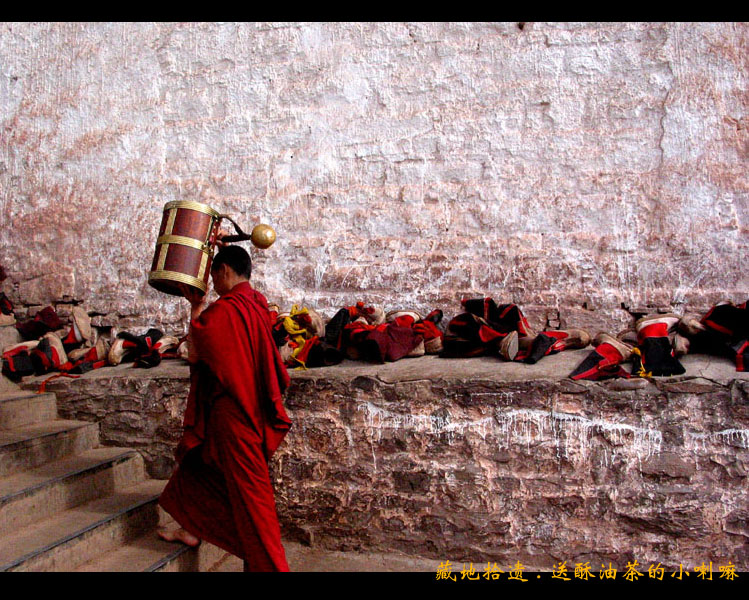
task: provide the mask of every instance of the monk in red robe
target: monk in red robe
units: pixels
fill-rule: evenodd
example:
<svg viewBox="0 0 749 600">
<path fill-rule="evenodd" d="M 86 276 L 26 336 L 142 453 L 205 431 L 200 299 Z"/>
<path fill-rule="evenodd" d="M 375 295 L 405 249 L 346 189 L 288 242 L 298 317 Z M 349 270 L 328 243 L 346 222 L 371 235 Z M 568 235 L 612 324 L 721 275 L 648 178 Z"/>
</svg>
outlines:
<svg viewBox="0 0 749 600">
<path fill-rule="evenodd" d="M 267 463 L 291 427 L 291 422 L 283 407 L 282 395 L 289 383 L 289 377 L 272 337 L 269 311 L 265 297 L 250 286 L 251 261 L 247 252 L 239 246 L 223 246 L 212 263 L 211 276 L 219 299 L 206 309 L 203 295 L 187 286 L 182 289 L 191 306 L 191 320 L 188 340 L 191 382 L 184 420 L 184 432 L 176 452 L 178 467 L 162 493 L 159 503 L 181 526 L 175 531 L 160 531 L 158 535 L 169 541 L 178 541 L 194 546 L 205 540 L 243 559 L 245 571 L 288 571 Z"/>
</svg>

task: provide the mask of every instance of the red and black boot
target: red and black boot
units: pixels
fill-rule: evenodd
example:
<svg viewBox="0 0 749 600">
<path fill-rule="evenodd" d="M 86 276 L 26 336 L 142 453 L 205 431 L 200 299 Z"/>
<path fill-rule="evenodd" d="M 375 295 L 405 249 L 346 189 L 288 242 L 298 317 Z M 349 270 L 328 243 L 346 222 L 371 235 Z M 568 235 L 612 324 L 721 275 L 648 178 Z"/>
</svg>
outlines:
<svg viewBox="0 0 749 600">
<path fill-rule="evenodd" d="M 730 303 L 722 303 L 715 306 L 702 318 L 700 322 L 712 336 L 718 345 L 725 351 L 722 353 L 735 360 L 737 371 L 744 372 L 749 358 L 747 351 L 749 344 L 749 310 L 746 302 L 738 305 L 734 305 Z"/>
<path fill-rule="evenodd" d="M 508 333 L 511 331 L 517 331 L 519 337 L 535 337 L 536 333 L 530 326 L 519 307 L 515 304 L 502 304 L 498 305 L 491 297 L 480 299 L 464 299 L 461 302 L 466 311 L 481 318 L 493 329 L 500 333 Z"/>
<path fill-rule="evenodd" d="M 177 337 L 164 335 L 155 342 L 151 342 L 149 351 L 137 357 L 134 361 L 134 367 L 145 368 L 151 368 L 159 365 L 164 357 L 172 354 L 176 357 L 176 350 L 180 342 Z"/>
<path fill-rule="evenodd" d="M 35 374 L 40 375 L 52 371 L 58 371 L 62 365 L 68 362 L 68 358 L 60 338 L 54 332 L 49 332 L 44 334 L 35 348 L 30 353 L 31 358 L 34 366 Z"/>
<path fill-rule="evenodd" d="M 585 330 L 579 329 L 570 329 L 568 330 L 550 330 L 542 332 L 535 337 L 527 350 L 519 352 L 516 360 L 522 360 L 528 364 L 534 364 L 544 357 L 553 354 L 569 349 L 577 349 L 587 347 L 591 341 L 591 337 Z"/>
<path fill-rule="evenodd" d="M 9 378 L 11 381 L 18 382 L 24 377 L 35 373 L 34 365 L 30 353 L 40 342 L 36 340 L 19 343 L 5 348 L 2 354 L 2 374 Z"/>
<path fill-rule="evenodd" d="M 85 345 L 90 347 L 93 340 L 94 334 L 91 325 L 91 320 L 87 312 L 80 307 L 74 307 L 72 311 L 71 325 L 69 331 L 62 339 L 63 346 L 68 353 Z"/>
<path fill-rule="evenodd" d="M 504 335 L 491 328 L 484 319 L 470 312 L 464 312 L 451 319 L 447 326 L 447 330 L 442 339 L 442 349 L 438 355 L 443 358 L 468 358 L 490 354 L 495 350 Z"/>
<path fill-rule="evenodd" d="M 448 323 L 447 330 L 442 339 L 442 350 L 438 356 L 445 358 L 466 358 L 484 355 L 498 355 L 507 360 L 513 360 L 518 352 L 518 339 L 517 320 L 512 316 L 503 322 L 488 321 L 483 315 L 489 315 L 497 318 L 500 313 L 499 308 L 491 298 L 472 300 L 463 300 L 462 305 L 466 308 L 466 312 L 459 314 Z M 513 312 L 511 307 L 506 314 Z"/>
<path fill-rule="evenodd" d="M 122 332 L 118 333 L 108 352 L 108 360 L 110 364 L 114 366 L 124 362 L 132 362 L 139 358 L 148 354 L 151 350 L 156 342 L 162 338 L 164 334 L 160 330 L 151 328 L 144 335 L 136 336 L 127 332 Z"/>
<path fill-rule="evenodd" d="M 639 374 L 649 376 L 664 376 L 679 375 L 685 373 L 685 369 L 675 356 L 669 335 L 674 333 L 680 320 L 680 316 L 673 314 L 658 314 L 639 318 L 634 325 L 637 333 L 640 367 L 636 370 Z"/>
<path fill-rule="evenodd" d="M 747 308 L 747 302 L 737 305 L 727 302 L 716 305 L 710 309 L 702 318 L 700 322 L 705 328 L 728 339 L 734 340 L 749 339 L 749 311 Z"/>
<path fill-rule="evenodd" d="M 569 376 L 572 380 L 598 380 L 616 377 L 630 378 L 630 374 L 622 368 L 621 364 L 629 360 L 632 354 L 632 348 L 608 334 L 601 332 L 593 340 L 594 349 Z"/>
<path fill-rule="evenodd" d="M 83 348 L 71 351 L 68 355 L 69 361 L 67 364 L 66 372 L 73 374 L 82 374 L 102 367 L 109 366 L 108 355 L 109 345 L 107 341 L 100 337 L 93 347 Z"/>
</svg>

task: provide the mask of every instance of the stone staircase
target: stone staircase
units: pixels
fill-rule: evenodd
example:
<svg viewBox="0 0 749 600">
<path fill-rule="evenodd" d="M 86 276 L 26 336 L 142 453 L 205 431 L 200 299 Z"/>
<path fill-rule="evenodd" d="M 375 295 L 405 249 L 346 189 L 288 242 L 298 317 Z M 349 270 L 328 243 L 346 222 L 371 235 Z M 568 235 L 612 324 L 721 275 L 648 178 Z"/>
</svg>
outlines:
<svg viewBox="0 0 749 600">
<path fill-rule="evenodd" d="M 165 542 L 156 536 L 157 527 L 177 526 L 156 503 L 166 481 L 147 478 L 141 454 L 131 449 L 99 446 L 99 424 L 58 419 L 55 394 L 23 391 L 3 377 L 0 386 L 0 571 L 208 571 L 227 558 L 224 551 L 205 543 L 196 548 Z"/>
</svg>

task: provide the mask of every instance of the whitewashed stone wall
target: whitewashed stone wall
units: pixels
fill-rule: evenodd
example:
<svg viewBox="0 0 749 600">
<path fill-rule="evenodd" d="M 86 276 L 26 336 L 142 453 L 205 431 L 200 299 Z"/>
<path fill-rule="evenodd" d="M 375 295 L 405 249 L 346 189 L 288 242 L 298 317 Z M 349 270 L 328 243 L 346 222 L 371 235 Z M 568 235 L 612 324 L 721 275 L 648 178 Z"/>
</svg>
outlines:
<svg viewBox="0 0 749 600">
<path fill-rule="evenodd" d="M 184 327 L 185 304 L 152 290 L 146 283 L 164 203 L 177 199 L 201 200 L 248 226 L 266 221 L 279 232 L 272 249 L 256 253 L 255 284 L 281 306 L 302 302 L 331 316 L 336 308 L 361 300 L 393 307 L 435 308 L 456 314 L 460 297 L 487 295 L 521 304 L 537 327 L 549 322 L 615 329 L 631 321 L 622 305 L 701 310 L 720 300 L 746 301 L 746 276 L 749 124 L 747 91 L 748 24 L 543 23 L 271 23 L 6 23 L 0 25 L 0 259 L 11 277 L 2 285 L 21 311 L 52 302 L 81 302 L 104 323 Z"/>
</svg>

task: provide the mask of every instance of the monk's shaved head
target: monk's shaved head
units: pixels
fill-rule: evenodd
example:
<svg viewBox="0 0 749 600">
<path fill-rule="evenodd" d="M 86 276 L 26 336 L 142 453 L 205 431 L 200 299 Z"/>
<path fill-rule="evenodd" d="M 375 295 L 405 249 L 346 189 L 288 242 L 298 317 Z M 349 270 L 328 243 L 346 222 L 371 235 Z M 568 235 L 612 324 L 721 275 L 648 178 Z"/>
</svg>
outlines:
<svg viewBox="0 0 749 600">
<path fill-rule="evenodd" d="M 245 278 L 250 279 L 252 267 L 250 255 L 245 249 L 237 245 L 228 245 L 220 249 L 213 260 L 211 271 L 217 271 L 222 264 L 225 264 L 229 267 L 238 275 Z"/>
</svg>

